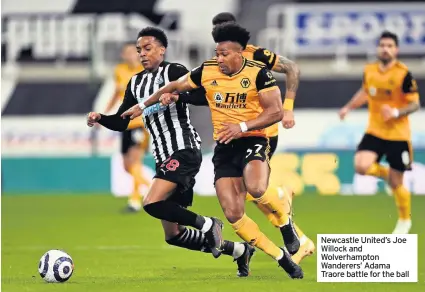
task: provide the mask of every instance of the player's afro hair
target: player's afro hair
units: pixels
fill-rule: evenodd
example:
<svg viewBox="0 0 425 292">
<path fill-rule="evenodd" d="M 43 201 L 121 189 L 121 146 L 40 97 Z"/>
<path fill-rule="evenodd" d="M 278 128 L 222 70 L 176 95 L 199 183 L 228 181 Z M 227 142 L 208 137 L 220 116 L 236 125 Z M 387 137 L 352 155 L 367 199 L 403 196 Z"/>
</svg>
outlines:
<svg viewBox="0 0 425 292">
<path fill-rule="evenodd" d="M 227 12 L 223 12 L 218 14 L 212 19 L 212 24 L 215 25 L 216 25 L 227 22 L 236 22 L 236 17 L 231 13 Z"/>
<path fill-rule="evenodd" d="M 237 24 L 232 22 L 227 22 L 215 26 L 212 32 L 212 35 L 215 42 L 218 43 L 227 41 L 236 42 L 238 43 L 245 49 L 250 38 L 250 32 L 244 28 Z"/>
<path fill-rule="evenodd" d="M 389 38 L 393 40 L 394 40 L 394 41 L 397 47 L 399 44 L 399 40 L 397 35 L 396 34 L 389 31 L 384 31 L 380 36 L 379 40 L 387 38 Z"/>
<path fill-rule="evenodd" d="M 138 38 L 146 36 L 151 36 L 158 40 L 166 49 L 168 45 L 168 39 L 164 31 L 158 28 L 154 27 L 144 27 L 138 34 Z"/>
</svg>

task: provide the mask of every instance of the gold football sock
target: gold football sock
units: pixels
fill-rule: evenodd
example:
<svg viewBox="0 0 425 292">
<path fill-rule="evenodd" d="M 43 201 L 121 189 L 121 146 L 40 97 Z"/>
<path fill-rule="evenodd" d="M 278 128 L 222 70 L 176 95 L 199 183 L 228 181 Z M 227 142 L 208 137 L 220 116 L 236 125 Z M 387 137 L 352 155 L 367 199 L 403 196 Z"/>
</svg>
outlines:
<svg viewBox="0 0 425 292">
<path fill-rule="evenodd" d="M 383 179 L 387 180 L 389 173 L 389 168 L 378 163 L 373 163 L 366 172 L 367 175 L 378 177 Z"/>
<path fill-rule="evenodd" d="M 263 205 L 258 203 L 259 202 L 254 201 L 255 205 L 259 208 L 258 209 L 262 211 L 263 213 L 267 218 L 274 226 L 279 228 L 279 225 L 278 220 L 275 214 L 270 211 L 267 207 Z"/>
<path fill-rule="evenodd" d="M 393 188 L 393 193 L 398 210 L 399 216 L 400 219 L 407 220 L 411 219 L 411 195 L 409 191 L 402 185 L 401 185 L 394 189 Z"/>
<path fill-rule="evenodd" d="M 252 245 L 253 245 L 262 250 L 267 254 L 274 258 L 274 259 L 278 260 L 283 257 L 283 251 L 265 236 L 260 230 L 257 224 L 245 214 L 244 214 L 242 218 L 236 222 L 232 224 L 233 229 L 235 230 L 239 237 L 240 237 L 245 241 Z"/>
<path fill-rule="evenodd" d="M 305 236 L 304 232 L 294 223 L 294 227 L 297 234 L 300 239 L 304 236 Z"/>
<path fill-rule="evenodd" d="M 285 212 L 284 207 L 279 197 L 279 188 L 277 187 L 269 187 L 265 193 L 261 197 L 256 199 L 257 205 L 261 205 L 267 209 L 271 213 L 275 214 L 277 221 L 278 226 L 280 227 L 285 225 L 289 223 L 289 217 L 287 213 Z"/>
<path fill-rule="evenodd" d="M 139 190 L 141 185 L 149 185 L 146 179 L 143 177 L 141 169 L 141 164 L 139 163 L 135 163 L 131 166 L 130 171 L 131 176 L 132 174 L 133 180 L 133 190 L 131 195 L 130 198 L 131 201 L 141 201 L 142 197 Z"/>
</svg>

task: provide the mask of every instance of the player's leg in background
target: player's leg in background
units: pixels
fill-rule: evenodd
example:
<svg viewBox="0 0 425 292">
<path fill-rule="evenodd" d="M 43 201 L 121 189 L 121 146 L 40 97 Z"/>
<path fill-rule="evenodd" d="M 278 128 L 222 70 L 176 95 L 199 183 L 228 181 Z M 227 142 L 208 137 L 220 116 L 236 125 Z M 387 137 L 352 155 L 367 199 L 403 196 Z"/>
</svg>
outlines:
<svg viewBox="0 0 425 292">
<path fill-rule="evenodd" d="M 136 212 L 141 209 L 142 201 L 142 197 L 140 194 L 140 186 L 144 184 L 144 183 L 149 184 L 143 177 L 142 172 L 142 166 L 141 162 L 142 156 L 142 150 L 139 145 L 135 140 L 133 136 L 133 132 L 137 130 L 127 130 L 122 133 L 121 151 L 123 158 L 123 164 L 125 171 L 132 176 L 133 180 L 133 188 L 131 193 L 129 197 L 128 203 L 127 210 L 131 212 Z"/>
<path fill-rule="evenodd" d="M 150 138 L 148 131 L 147 131 L 144 127 L 140 128 L 140 136 L 138 142 L 137 140 L 140 151 L 140 157 L 134 160 L 138 163 L 140 167 L 137 169 L 141 171 L 140 172 L 138 176 L 140 178 L 139 187 L 143 186 L 144 193 L 148 193 L 147 192 L 150 186 L 150 182 L 145 178 L 143 170 L 143 163 L 145 156 L 145 155 L 149 148 Z"/>
<path fill-rule="evenodd" d="M 404 171 L 411 169 L 412 157 L 412 150 L 409 142 L 397 142 L 389 141 L 388 146 L 387 160 L 390 165 L 390 167 L 388 183 L 392 190 L 398 212 L 398 220 L 395 229 L 393 230 L 393 234 L 405 234 L 409 233 L 412 224 L 411 217 L 411 193 L 403 186 Z"/>
<path fill-rule="evenodd" d="M 383 155 L 385 145 L 383 140 L 368 134 L 365 134 L 360 143 L 356 152 L 354 160 L 355 169 L 356 173 L 363 175 L 368 175 L 378 177 L 387 181 L 388 180 L 389 168 L 378 163 Z"/>
<path fill-rule="evenodd" d="M 140 188 L 145 182 L 147 185 L 147 181 L 143 178 L 142 173 L 142 166 L 141 162 L 142 156 L 142 151 L 139 145 L 137 144 L 130 147 L 125 154 L 123 158 L 124 162 L 124 167 L 127 172 L 132 176 L 133 180 L 133 187 L 132 192 L 129 197 L 128 204 L 128 209 L 134 211 L 139 211 L 141 208 L 142 200 L 142 196 L 140 193 Z"/>
</svg>

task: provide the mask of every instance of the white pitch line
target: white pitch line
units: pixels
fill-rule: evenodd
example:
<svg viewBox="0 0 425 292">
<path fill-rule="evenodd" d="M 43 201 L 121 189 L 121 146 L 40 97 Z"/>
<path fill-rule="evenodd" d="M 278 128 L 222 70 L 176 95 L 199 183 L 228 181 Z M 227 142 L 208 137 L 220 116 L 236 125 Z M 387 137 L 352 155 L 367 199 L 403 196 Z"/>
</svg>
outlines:
<svg viewBox="0 0 425 292">
<path fill-rule="evenodd" d="M 150 246 L 134 245 L 121 245 L 116 246 L 81 246 L 69 247 L 64 250 L 77 250 L 81 251 L 88 250 L 106 250 L 110 251 L 131 250 L 152 250 L 163 249 L 178 248 L 170 245 L 162 245 L 154 247 Z M 3 247 L 1 250 L 5 252 L 10 251 L 34 251 L 43 250 L 54 249 L 54 247 L 40 246 L 15 246 L 11 247 Z"/>
</svg>

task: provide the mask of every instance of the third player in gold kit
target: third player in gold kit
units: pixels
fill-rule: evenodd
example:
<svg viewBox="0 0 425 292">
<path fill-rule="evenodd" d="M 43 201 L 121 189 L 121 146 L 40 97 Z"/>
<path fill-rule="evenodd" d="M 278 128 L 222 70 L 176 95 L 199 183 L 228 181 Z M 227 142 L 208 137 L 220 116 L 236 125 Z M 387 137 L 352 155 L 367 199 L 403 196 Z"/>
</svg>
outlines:
<svg viewBox="0 0 425 292">
<path fill-rule="evenodd" d="M 355 168 L 357 173 L 379 177 L 387 181 L 392 190 L 398 210 L 399 219 L 393 233 L 403 234 L 408 233 L 411 227 L 411 194 L 403 185 L 403 172 L 411 169 L 413 150 L 411 146 L 411 134 L 408 115 L 419 109 L 419 97 L 417 85 L 406 65 L 397 60 L 398 46 L 398 39 L 396 35 L 390 32 L 384 32 L 381 36 L 377 50 L 379 62 L 366 65 L 364 72 L 363 85 L 349 103 L 340 110 L 340 119 L 344 119 L 348 112 L 367 103 L 369 112 L 369 123 L 365 134 L 359 145 L 355 158 Z M 384 155 L 390 167 L 383 166 L 379 163 Z"/>
<path fill-rule="evenodd" d="M 150 183 L 144 178 L 142 171 L 142 161 L 145 153 L 149 146 L 149 136 L 147 131 L 144 127 L 142 118 L 131 121 L 126 131 L 122 132 L 121 137 L 121 153 L 123 157 L 123 162 L 124 169 L 133 177 L 133 189 L 128 201 L 128 211 L 140 211 L 142 198 L 140 194 L 140 187 L 149 188 Z M 105 113 L 109 113 L 117 103 L 119 103 L 124 97 L 127 84 L 132 76 L 142 71 L 143 67 L 140 63 L 134 43 L 127 43 L 122 47 L 121 56 L 123 62 L 117 65 L 114 71 L 115 91 L 105 108 Z"/>
</svg>

